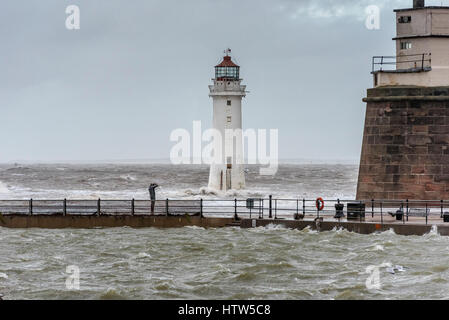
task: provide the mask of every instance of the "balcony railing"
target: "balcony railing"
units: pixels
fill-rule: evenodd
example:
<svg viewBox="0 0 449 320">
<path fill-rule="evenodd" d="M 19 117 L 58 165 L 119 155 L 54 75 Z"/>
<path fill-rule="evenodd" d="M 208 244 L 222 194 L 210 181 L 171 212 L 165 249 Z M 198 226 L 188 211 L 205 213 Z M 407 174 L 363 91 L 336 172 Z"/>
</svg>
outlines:
<svg viewBox="0 0 449 320">
<path fill-rule="evenodd" d="M 383 71 L 423 71 L 428 70 L 431 66 L 431 53 L 424 53 L 422 54 L 417 54 L 394 56 L 374 56 L 372 59 L 372 72 Z M 388 69 L 384 69 L 385 66 Z"/>
</svg>

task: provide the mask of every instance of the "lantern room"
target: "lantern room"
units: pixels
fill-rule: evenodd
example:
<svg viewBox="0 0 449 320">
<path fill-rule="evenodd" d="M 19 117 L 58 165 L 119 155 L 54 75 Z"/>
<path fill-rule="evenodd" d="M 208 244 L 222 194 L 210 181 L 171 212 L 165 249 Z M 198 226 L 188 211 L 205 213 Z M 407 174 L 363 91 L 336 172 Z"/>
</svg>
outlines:
<svg viewBox="0 0 449 320">
<path fill-rule="evenodd" d="M 240 67 L 232 61 L 230 56 L 228 55 L 227 55 L 223 57 L 223 61 L 215 67 L 215 76 L 216 80 L 239 80 L 239 71 Z"/>
</svg>

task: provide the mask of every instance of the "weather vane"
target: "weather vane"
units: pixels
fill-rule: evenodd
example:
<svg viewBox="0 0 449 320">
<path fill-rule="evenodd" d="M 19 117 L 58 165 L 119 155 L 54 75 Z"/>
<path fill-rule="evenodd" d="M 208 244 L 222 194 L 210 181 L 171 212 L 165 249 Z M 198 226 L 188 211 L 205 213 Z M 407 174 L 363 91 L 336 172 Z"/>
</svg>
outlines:
<svg viewBox="0 0 449 320">
<path fill-rule="evenodd" d="M 223 52 L 227 55 L 225 56 L 229 56 L 231 54 L 231 50 L 232 49 L 228 48 Z"/>
</svg>

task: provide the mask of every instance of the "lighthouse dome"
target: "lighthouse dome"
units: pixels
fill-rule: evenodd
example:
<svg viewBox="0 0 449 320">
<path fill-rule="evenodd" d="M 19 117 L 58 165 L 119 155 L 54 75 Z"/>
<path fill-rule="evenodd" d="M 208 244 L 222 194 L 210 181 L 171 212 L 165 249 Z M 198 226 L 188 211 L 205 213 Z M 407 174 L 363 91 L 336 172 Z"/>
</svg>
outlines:
<svg viewBox="0 0 449 320">
<path fill-rule="evenodd" d="M 221 63 L 215 66 L 215 76 L 216 80 L 239 80 L 239 66 L 233 62 L 230 56 L 226 54 L 223 58 L 223 59 Z"/>
</svg>

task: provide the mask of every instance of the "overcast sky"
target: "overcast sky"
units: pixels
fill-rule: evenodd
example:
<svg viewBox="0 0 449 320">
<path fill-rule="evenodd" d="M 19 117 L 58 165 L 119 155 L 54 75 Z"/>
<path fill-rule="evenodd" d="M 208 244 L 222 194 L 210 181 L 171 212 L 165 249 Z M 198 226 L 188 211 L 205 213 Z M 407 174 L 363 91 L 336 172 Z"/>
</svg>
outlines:
<svg viewBox="0 0 449 320">
<path fill-rule="evenodd" d="M 333 0 L 188 0 L 70 0 L 10 0 L 2 2 L 0 13 L 0 162 L 16 161 L 112 160 L 168 158 L 173 143 L 169 141 L 170 132 L 177 128 L 192 129 L 192 120 L 201 120 L 206 128 L 212 124 L 212 102 L 208 95 L 208 87 L 214 74 L 213 66 L 219 62 L 224 49 L 231 47 L 235 59 L 241 66 L 241 76 L 250 92 L 242 105 L 244 128 L 279 128 L 279 158 L 348 159 L 359 160 L 362 139 L 365 104 L 361 101 L 372 82 L 370 73 L 372 55 L 394 55 L 395 18 L 392 9 L 411 6 L 412 0 Z M 381 9 L 381 30 L 368 30 L 365 26 L 365 8 L 369 5 L 378 5 Z M 81 12 L 81 30 L 66 30 L 66 7 L 72 4 L 78 5 Z M 427 4 L 449 5 L 448 1 L 431 1 Z"/>
</svg>

